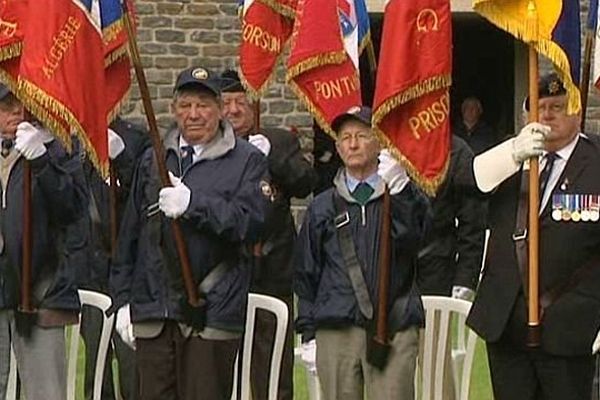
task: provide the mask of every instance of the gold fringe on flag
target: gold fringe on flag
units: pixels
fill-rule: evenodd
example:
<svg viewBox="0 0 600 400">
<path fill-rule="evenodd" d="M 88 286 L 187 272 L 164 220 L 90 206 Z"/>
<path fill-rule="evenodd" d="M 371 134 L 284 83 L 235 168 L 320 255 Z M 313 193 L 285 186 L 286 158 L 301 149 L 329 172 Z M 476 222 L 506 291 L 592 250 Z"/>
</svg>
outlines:
<svg viewBox="0 0 600 400">
<path fill-rule="evenodd" d="M 93 146 L 83 128 L 70 110 L 59 101 L 49 95 L 30 81 L 23 79 L 19 79 L 17 92 L 20 99 L 26 108 L 30 110 L 42 123 L 47 128 L 63 142 L 68 151 L 72 151 L 71 133 L 62 125 L 61 121 L 63 121 L 74 131 L 87 154 L 89 159 L 103 178 L 109 177 L 109 168 L 108 163 L 102 163 L 99 158 Z"/>
<path fill-rule="evenodd" d="M 388 148 L 397 160 L 404 166 L 412 180 L 430 196 L 435 196 L 438 188 L 443 181 L 449 166 L 449 156 L 447 159 L 440 173 L 433 177 L 426 177 L 415 167 L 413 163 L 400 152 L 385 133 L 378 127 L 388 114 L 398 107 L 420 97 L 440 89 L 449 88 L 452 83 L 452 78 L 450 74 L 444 74 L 431 77 L 423 81 L 409 87 L 386 100 L 374 111 L 372 119 L 374 132 L 378 138 L 383 148 Z"/>
<path fill-rule="evenodd" d="M 271 9 L 285 17 L 293 20 L 296 16 L 296 10 L 286 5 L 282 4 L 276 0 L 254 0 L 261 2 L 271 8 Z"/>
<path fill-rule="evenodd" d="M 474 10 L 501 29 L 507 31 L 518 39 L 521 40 L 534 47 L 537 52 L 543 55 L 553 62 L 557 73 L 563 82 L 568 94 L 568 107 L 567 112 L 571 115 L 576 114 L 581 111 L 581 99 L 577 83 L 572 82 L 570 74 L 570 66 L 568 58 L 562 49 L 554 42 L 549 38 L 541 36 L 540 32 L 550 31 L 550 29 L 539 29 L 545 27 L 540 25 L 543 23 L 539 17 L 534 1 L 529 0 L 527 7 L 527 14 L 524 22 L 516 17 L 521 14 L 510 15 L 513 14 L 500 7 L 506 3 L 500 2 L 493 2 L 489 0 L 475 0 L 473 6 Z M 513 11 L 517 10 L 516 5 L 512 4 Z"/>
<path fill-rule="evenodd" d="M 3 61 L 20 56 L 21 55 L 22 47 L 22 43 L 18 42 L 19 43 L 14 43 L 0 48 L 0 62 Z"/>
</svg>

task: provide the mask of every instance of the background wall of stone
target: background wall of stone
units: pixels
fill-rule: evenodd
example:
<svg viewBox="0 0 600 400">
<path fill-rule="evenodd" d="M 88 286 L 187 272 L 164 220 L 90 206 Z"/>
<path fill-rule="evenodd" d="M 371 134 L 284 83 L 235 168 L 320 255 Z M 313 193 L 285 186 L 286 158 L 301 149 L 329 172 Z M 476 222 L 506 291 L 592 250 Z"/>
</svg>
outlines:
<svg viewBox="0 0 600 400">
<path fill-rule="evenodd" d="M 202 66 L 218 71 L 236 67 L 240 24 L 237 14 L 237 5 L 235 0 L 135 0 L 139 20 L 138 39 L 144 67 L 150 87 L 150 91 L 160 127 L 164 130 L 171 122 L 169 110 L 172 93 L 172 86 L 178 71 L 191 66 Z M 271 85 L 267 94 L 262 100 L 262 111 L 261 121 L 264 127 L 275 126 L 296 127 L 300 130 L 304 148 L 311 149 L 312 119 L 293 93 L 284 83 L 284 69 L 280 67 L 275 81 Z M 600 132 L 600 98 L 596 89 L 591 87 L 588 114 L 588 130 L 592 132 Z M 123 110 L 126 117 L 145 123 L 139 91 L 134 83 L 130 101 Z M 582 23 L 586 21 L 589 0 L 582 0 Z M 549 64 L 542 63 L 547 70 Z"/>
</svg>

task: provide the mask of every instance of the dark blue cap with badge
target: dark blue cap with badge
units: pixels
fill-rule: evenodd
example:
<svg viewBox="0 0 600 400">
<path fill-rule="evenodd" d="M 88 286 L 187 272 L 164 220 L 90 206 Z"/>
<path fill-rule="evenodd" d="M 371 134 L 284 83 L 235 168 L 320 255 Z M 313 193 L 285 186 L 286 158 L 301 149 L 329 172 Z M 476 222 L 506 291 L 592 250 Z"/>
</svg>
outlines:
<svg viewBox="0 0 600 400">
<path fill-rule="evenodd" d="M 361 122 L 370 127 L 371 127 L 372 111 L 370 107 L 364 106 L 353 106 L 347 111 L 339 115 L 333 120 L 332 125 L 332 129 L 337 133 L 343 123 L 349 120 L 356 120 Z"/>
<path fill-rule="evenodd" d="M 204 68 L 200 67 L 192 67 L 182 71 L 178 76 L 175 84 L 174 91 L 175 92 L 187 86 L 196 86 L 207 90 L 217 97 L 220 97 L 221 91 L 221 85 L 219 76 Z"/>
<path fill-rule="evenodd" d="M 221 75 L 221 91 L 224 93 L 231 93 L 244 92 L 246 91 L 244 87 L 241 82 L 240 78 L 238 74 L 235 70 L 228 69 L 224 71 Z"/>
<path fill-rule="evenodd" d="M 545 75 L 541 76 L 538 82 L 538 97 L 539 99 L 556 96 L 565 95 L 567 92 L 562 81 L 557 74 L 553 72 Z M 525 100 L 525 111 L 529 111 L 529 96 Z"/>
<path fill-rule="evenodd" d="M 4 99 L 7 95 L 11 93 L 10 89 L 5 85 L 1 83 L 0 84 L 0 100 Z"/>
</svg>

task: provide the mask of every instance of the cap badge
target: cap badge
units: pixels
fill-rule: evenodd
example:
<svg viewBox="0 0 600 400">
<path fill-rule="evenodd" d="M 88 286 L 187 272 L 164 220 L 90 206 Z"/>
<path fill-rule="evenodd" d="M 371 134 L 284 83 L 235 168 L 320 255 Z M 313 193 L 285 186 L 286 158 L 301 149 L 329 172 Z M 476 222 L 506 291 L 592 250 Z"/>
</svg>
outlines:
<svg viewBox="0 0 600 400">
<path fill-rule="evenodd" d="M 195 68 L 191 73 L 192 77 L 198 80 L 204 80 L 208 78 L 208 71 L 202 68 Z"/>
</svg>

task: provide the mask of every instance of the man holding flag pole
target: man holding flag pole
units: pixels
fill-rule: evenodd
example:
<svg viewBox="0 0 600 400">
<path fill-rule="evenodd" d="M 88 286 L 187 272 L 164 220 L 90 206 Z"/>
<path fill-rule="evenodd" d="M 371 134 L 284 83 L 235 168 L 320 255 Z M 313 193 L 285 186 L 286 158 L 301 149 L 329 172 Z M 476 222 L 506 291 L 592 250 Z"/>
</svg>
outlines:
<svg viewBox="0 0 600 400">
<path fill-rule="evenodd" d="M 600 142 L 595 135 L 586 135 L 580 131 L 581 116 L 580 97 L 577 87 L 580 61 L 579 2 L 557 0 L 541 2 L 526 0 L 507 2 L 491 0 L 474 0 L 474 9 L 493 23 L 530 44 L 530 95 L 526 105 L 531 122 L 516 136 L 476 157 L 473 164 L 474 178 L 479 189 L 490 194 L 490 216 L 491 236 L 483 276 L 467 323 L 486 341 L 495 399 L 585 399 L 590 397 L 594 364 L 590 349 L 600 322 L 598 286 L 600 282 L 600 229 L 597 224 L 600 186 L 597 177 L 600 172 Z M 537 52 L 554 62 L 557 73 L 547 74 L 537 80 Z"/>
</svg>

